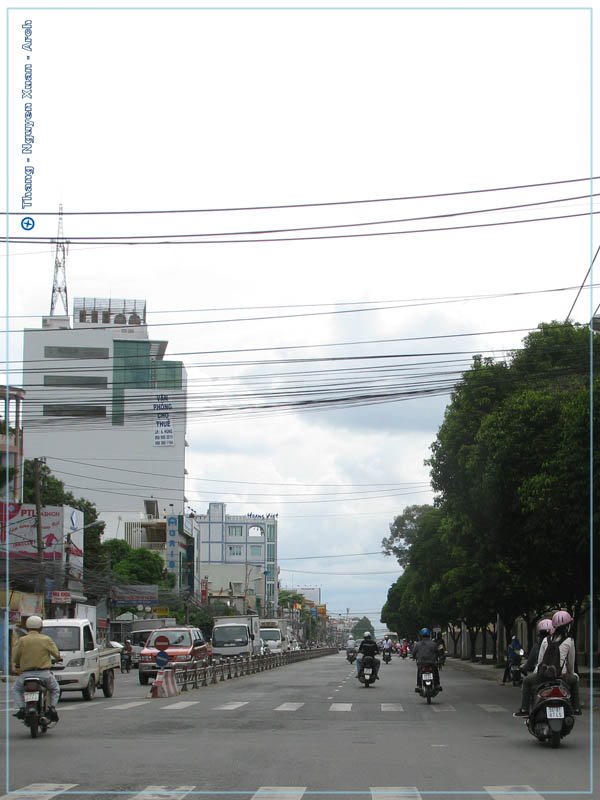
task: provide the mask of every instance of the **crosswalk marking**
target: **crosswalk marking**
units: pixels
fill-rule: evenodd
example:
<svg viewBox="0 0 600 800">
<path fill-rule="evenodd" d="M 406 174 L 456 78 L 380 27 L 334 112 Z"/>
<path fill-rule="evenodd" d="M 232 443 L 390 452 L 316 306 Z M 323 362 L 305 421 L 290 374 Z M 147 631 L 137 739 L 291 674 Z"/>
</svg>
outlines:
<svg viewBox="0 0 600 800">
<path fill-rule="evenodd" d="M 384 712 L 392 711 L 401 712 L 405 710 L 402 705 L 398 703 L 381 703 L 381 711 Z"/>
<path fill-rule="evenodd" d="M 108 707 L 108 710 L 125 710 L 139 706 L 153 703 L 151 700 L 142 700 L 140 701 L 136 701 L 123 704 L 116 705 Z"/>
<path fill-rule="evenodd" d="M 295 711 L 302 707 L 305 704 L 302 702 L 287 702 L 282 704 L 274 709 L 276 711 Z"/>
<path fill-rule="evenodd" d="M 181 709 L 196 705 L 201 701 L 181 701 L 179 702 L 173 703 L 162 707 L 161 711 L 163 710 Z"/>
<path fill-rule="evenodd" d="M 409 798 L 413 798 L 416 800 L 420 800 L 421 794 L 416 787 L 372 787 L 370 788 L 372 799 L 375 800 L 406 800 Z"/>
<path fill-rule="evenodd" d="M 194 790 L 194 786 L 178 786 L 174 790 L 170 790 L 167 786 L 149 786 L 141 792 L 132 796 L 129 800 L 163 800 L 167 797 L 171 800 L 181 800 Z"/>
<path fill-rule="evenodd" d="M 508 709 L 498 705 L 490 704 L 476 704 L 485 711 L 490 713 L 503 712 L 508 712 Z"/>
<path fill-rule="evenodd" d="M 537 793 L 531 786 L 523 785 L 515 786 L 487 786 L 483 787 L 492 800 L 544 800 L 543 796 Z"/>
<path fill-rule="evenodd" d="M 24 787 L 19 790 L 12 790 L 20 792 L 16 796 L 21 800 L 49 800 L 54 797 L 77 786 L 77 784 L 48 784 L 36 783 Z M 12 791 L 11 794 L 3 795 L 0 800 L 15 800 L 15 795 Z"/>
<path fill-rule="evenodd" d="M 270 787 L 260 787 L 252 797 L 252 800 L 301 800 L 307 787 Z"/>
<path fill-rule="evenodd" d="M 439 705 L 435 704 L 434 706 L 433 703 L 430 707 L 432 711 L 439 713 L 439 712 L 448 711 L 456 711 L 455 707 L 449 704 L 445 705 Z"/>
<path fill-rule="evenodd" d="M 352 710 L 352 703 L 332 703 L 329 710 L 332 711 L 341 711 L 346 712 Z"/>
<path fill-rule="evenodd" d="M 248 704 L 248 700 L 244 702 L 229 702 L 219 706 L 215 707 L 214 710 L 223 710 L 228 711 L 235 710 L 244 706 Z"/>
</svg>

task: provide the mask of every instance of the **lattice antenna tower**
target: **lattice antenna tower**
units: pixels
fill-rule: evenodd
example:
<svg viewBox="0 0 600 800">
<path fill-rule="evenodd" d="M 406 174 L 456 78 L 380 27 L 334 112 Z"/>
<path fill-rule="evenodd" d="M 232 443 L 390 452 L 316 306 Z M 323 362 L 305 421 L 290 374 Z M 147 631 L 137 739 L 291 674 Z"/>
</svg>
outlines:
<svg viewBox="0 0 600 800">
<path fill-rule="evenodd" d="M 63 208 L 61 203 L 59 207 L 58 232 L 56 242 L 53 285 L 51 301 L 50 316 L 55 316 L 55 310 L 59 298 L 64 308 L 64 314 L 68 317 L 68 298 L 66 280 L 66 258 L 68 251 L 68 242 L 64 239 L 63 228 Z"/>
</svg>

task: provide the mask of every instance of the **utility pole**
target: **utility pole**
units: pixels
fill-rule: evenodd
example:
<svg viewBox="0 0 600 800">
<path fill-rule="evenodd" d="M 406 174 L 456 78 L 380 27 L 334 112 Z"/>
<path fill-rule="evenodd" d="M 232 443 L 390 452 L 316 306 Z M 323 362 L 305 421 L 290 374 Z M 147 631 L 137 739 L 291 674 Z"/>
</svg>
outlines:
<svg viewBox="0 0 600 800">
<path fill-rule="evenodd" d="M 36 594 L 44 596 L 44 572 L 43 568 L 44 560 L 44 549 L 42 523 L 41 480 L 40 467 L 43 459 L 35 458 L 33 462 L 34 470 L 34 491 L 36 512 L 37 556 Z"/>
</svg>

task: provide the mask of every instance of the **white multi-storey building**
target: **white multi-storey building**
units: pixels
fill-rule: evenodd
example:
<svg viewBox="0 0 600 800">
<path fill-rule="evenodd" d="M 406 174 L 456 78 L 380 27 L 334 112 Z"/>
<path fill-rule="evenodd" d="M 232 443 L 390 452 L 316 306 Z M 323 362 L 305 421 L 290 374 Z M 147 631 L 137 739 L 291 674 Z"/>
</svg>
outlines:
<svg viewBox="0 0 600 800">
<path fill-rule="evenodd" d="M 145 301 L 76 298 L 72 323 L 68 316 L 43 317 L 41 329 L 25 329 L 23 383 L 27 399 L 23 415 L 25 458 L 43 457 L 54 475 L 64 482 L 66 490 L 93 502 L 105 524 L 105 538 L 118 538 L 162 552 L 169 570 L 178 573 L 167 553 L 167 520 L 184 515 L 186 404 L 186 373 L 182 361 L 164 360 L 167 341 L 148 338 Z M 177 552 L 189 546 L 189 537 L 180 529 L 177 538 Z"/>
<path fill-rule="evenodd" d="M 195 515 L 195 522 L 198 533 L 195 572 L 197 578 L 209 582 L 208 592 L 214 597 L 222 595 L 224 586 L 232 597 L 242 599 L 245 606 L 256 610 L 264 616 L 274 615 L 277 609 L 278 595 L 277 539 L 278 529 L 277 514 L 226 515 L 226 503 L 210 502 L 206 515 Z"/>
</svg>

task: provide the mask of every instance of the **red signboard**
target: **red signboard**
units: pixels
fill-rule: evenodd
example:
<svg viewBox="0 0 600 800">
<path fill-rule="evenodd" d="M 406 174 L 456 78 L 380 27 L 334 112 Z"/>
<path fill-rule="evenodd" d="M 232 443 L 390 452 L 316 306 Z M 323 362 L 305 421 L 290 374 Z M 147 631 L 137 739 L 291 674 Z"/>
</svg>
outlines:
<svg viewBox="0 0 600 800">
<path fill-rule="evenodd" d="M 169 647 L 170 643 L 169 639 L 166 635 L 157 636 L 154 642 L 154 646 L 160 651 L 164 651 Z"/>
<path fill-rule="evenodd" d="M 71 591 L 53 591 L 51 597 L 51 602 L 54 604 L 71 604 Z"/>
</svg>

